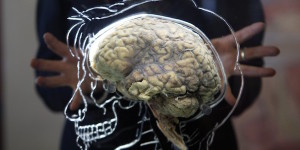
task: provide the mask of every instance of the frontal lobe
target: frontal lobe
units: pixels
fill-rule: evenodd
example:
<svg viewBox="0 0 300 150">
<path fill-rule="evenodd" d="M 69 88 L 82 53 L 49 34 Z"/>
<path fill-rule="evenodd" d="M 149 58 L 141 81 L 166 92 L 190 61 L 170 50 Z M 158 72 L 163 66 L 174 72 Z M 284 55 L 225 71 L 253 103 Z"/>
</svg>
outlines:
<svg viewBox="0 0 300 150">
<path fill-rule="evenodd" d="M 200 36 L 189 29 L 179 24 L 169 20 L 147 16 L 124 21 L 122 24 L 106 32 L 97 42 L 96 49 L 91 56 L 91 66 L 101 77 L 117 84 L 117 89 L 127 98 L 133 100 L 142 100 L 159 106 L 155 107 L 164 114 L 179 117 L 189 117 L 197 110 L 199 105 L 213 100 L 215 94 L 220 90 L 220 79 L 216 65 L 211 52 Z"/>
</svg>

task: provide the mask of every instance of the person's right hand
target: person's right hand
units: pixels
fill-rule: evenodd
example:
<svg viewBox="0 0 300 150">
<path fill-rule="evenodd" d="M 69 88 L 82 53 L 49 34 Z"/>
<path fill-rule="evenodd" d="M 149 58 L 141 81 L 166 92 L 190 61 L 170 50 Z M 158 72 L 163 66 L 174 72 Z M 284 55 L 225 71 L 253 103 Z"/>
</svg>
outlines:
<svg viewBox="0 0 300 150">
<path fill-rule="evenodd" d="M 78 73 L 77 65 L 78 59 L 72 56 L 67 45 L 59 40 L 54 36 L 50 33 L 45 33 L 44 36 L 45 43 L 47 44 L 48 48 L 58 55 L 62 57 L 62 60 L 35 59 L 32 60 L 31 65 L 33 68 L 40 71 L 56 72 L 60 74 L 56 76 L 45 77 L 41 76 L 37 77 L 36 82 L 39 86 L 42 86 L 52 88 L 66 86 L 68 86 L 72 88 L 74 92 L 76 92 L 71 104 L 70 107 L 71 110 L 75 110 L 79 107 L 82 102 L 82 98 L 79 91 L 76 91 L 78 81 L 77 73 Z M 81 87 L 83 94 L 88 95 L 91 91 L 91 84 L 92 79 L 86 75 L 86 77 L 81 85 Z M 80 70 L 80 79 L 82 76 L 83 72 L 84 71 Z M 82 59 L 82 55 L 78 51 L 80 59 Z M 101 87 L 100 85 L 96 87 Z"/>
</svg>

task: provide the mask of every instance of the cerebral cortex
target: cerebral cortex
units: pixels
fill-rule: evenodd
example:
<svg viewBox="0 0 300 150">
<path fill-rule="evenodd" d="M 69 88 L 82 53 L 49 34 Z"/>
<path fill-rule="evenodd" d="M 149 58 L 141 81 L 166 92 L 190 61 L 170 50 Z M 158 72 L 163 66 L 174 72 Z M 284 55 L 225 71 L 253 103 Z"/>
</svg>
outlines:
<svg viewBox="0 0 300 150">
<path fill-rule="evenodd" d="M 185 146 L 182 139 L 175 130 L 175 125 L 179 122 L 178 118 L 188 118 L 195 114 L 201 105 L 212 101 L 221 88 L 221 81 L 218 69 L 211 50 L 200 36 L 188 28 L 171 20 L 149 16 L 143 16 L 130 19 L 124 21 L 106 31 L 94 41 L 89 52 L 90 66 L 100 77 L 116 85 L 117 90 L 128 100 L 138 101 L 142 101 L 148 104 L 157 120 L 158 126 L 167 138 L 180 148 L 185 150 Z"/>
</svg>

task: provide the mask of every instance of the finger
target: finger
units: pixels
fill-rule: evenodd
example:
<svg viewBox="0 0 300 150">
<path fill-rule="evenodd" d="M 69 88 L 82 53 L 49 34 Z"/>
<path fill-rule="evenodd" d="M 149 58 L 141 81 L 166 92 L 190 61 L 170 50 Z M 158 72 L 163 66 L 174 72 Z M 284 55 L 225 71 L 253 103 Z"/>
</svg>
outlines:
<svg viewBox="0 0 300 150">
<path fill-rule="evenodd" d="M 236 100 L 236 99 L 232 93 L 231 89 L 229 85 L 227 85 L 227 87 L 225 95 L 225 99 L 227 102 L 229 104 L 233 106 L 235 104 Z"/>
<path fill-rule="evenodd" d="M 78 90 L 75 94 L 75 95 L 70 105 L 70 110 L 74 111 L 78 109 L 80 106 L 82 102 L 82 97 L 79 91 Z"/>
<path fill-rule="evenodd" d="M 31 62 L 31 66 L 35 69 L 41 71 L 58 72 L 62 72 L 64 70 L 64 66 L 63 66 L 61 61 L 53 60 L 37 59 L 33 59 Z"/>
<path fill-rule="evenodd" d="M 67 83 L 64 77 L 59 75 L 58 76 L 44 77 L 38 77 L 36 80 L 36 82 L 39 86 L 51 88 L 58 87 L 67 86 Z"/>
<path fill-rule="evenodd" d="M 44 36 L 44 40 L 48 47 L 50 49 L 55 53 L 60 56 L 65 56 L 69 55 L 69 53 L 68 48 L 66 44 L 58 40 L 55 36 L 50 33 L 45 33 Z"/>
<path fill-rule="evenodd" d="M 252 66 L 245 65 L 241 65 L 241 69 L 243 73 L 244 76 L 251 77 L 271 77 L 275 75 L 276 73 L 276 71 L 272 68 L 268 68 Z M 237 69 L 236 71 L 234 71 L 233 75 L 240 75 L 240 73 Z"/>
<path fill-rule="evenodd" d="M 261 32 L 264 28 L 264 23 L 260 22 L 258 22 L 253 24 L 252 24 L 236 32 L 235 35 L 237 39 L 238 43 L 242 43 L 250 39 L 257 34 Z M 234 41 L 234 39 L 231 35 L 230 38 L 230 40 Z"/>
<path fill-rule="evenodd" d="M 255 47 L 247 48 L 243 49 L 244 53 L 244 59 L 242 60 L 248 60 L 256 58 L 262 58 L 268 56 L 277 56 L 280 52 L 280 51 L 277 47 L 269 46 L 257 46 L 259 47 Z"/>
</svg>

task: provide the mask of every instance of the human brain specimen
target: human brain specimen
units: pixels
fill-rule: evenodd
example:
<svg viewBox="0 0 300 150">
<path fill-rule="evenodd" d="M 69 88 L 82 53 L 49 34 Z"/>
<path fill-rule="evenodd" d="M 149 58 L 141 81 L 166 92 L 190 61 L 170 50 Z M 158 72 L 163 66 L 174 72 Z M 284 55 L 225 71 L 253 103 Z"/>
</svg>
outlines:
<svg viewBox="0 0 300 150">
<path fill-rule="evenodd" d="M 182 138 L 175 130 L 175 125 L 179 122 L 178 117 L 188 118 L 195 114 L 201 105 L 212 101 L 221 88 L 221 82 L 217 67 L 212 52 L 199 35 L 186 27 L 172 20 L 146 15 L 139 17 L 131 18 L 115 24 L 114 26 L 103 31 L 101 35 L 96 38 L 89 51 L 90 64 L 94 71 L 103 79 L 115 84 L 118 90 L 126 99 L 143 101 L 148 104 L 157 120 L 158 126 L 167 138 L 181 149 L 186 149 L 185 145 Z"/>
</svg>

